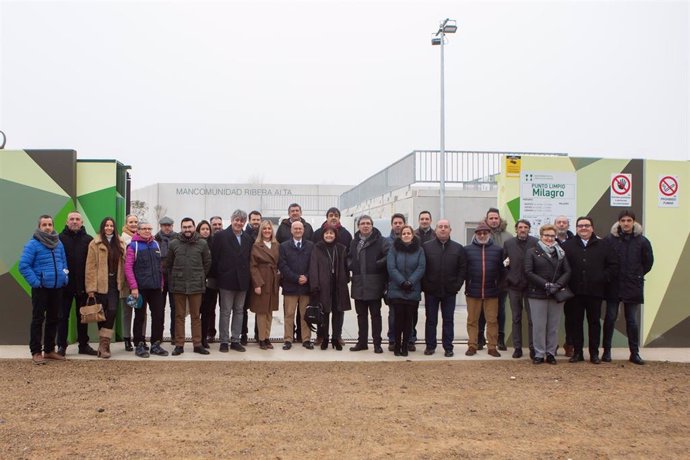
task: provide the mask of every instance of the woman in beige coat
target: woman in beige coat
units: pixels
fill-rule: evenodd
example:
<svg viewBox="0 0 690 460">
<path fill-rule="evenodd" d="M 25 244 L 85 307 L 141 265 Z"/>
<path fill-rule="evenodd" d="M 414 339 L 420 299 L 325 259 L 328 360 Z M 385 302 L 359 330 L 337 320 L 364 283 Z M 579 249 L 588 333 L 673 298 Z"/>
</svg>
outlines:
<svg viewBox="0 0 690 460">
<path fill-rule="evenodd" d="M 99 342 L 98 357 L 105 358 L 110 358 L 110 346 L 120 293 L 126 289 L 124 273 L 124 264 L 126 251 L 124 242 L 119 238 L 115 228 L 115 222 L 113 218 L 107 217 L 101 222 L 99 234 L 89 243 L 86 263 L 85 278 L 86 291 L 89 297 L 102 305 L 106 317 L 105 321 L 98 323 L 99 333 Z"/>
<path fill-rule="evenodd" d="M 273 347 L 269 340 L 272 321 L 272 312 L 278 310 L 279 281 L 280 275 L 277 267 L 279 256 L 279 245 L 275 237 L 273 226 L 270 221 L 263 220 L 260 225 L 256 240 L 252 249 L 250 263 L 250 270 L 253 289 L 250 299 L 250 310 L 256 314 L 258 330 L 259 344 L 261 349 L 272 349 Z"/>
</svg>

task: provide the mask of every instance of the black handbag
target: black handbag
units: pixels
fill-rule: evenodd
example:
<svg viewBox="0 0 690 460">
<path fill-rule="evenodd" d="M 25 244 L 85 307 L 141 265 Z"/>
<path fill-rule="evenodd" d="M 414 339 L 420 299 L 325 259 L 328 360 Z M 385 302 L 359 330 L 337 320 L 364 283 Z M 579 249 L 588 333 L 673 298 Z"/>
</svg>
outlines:
<svg viewBox="0 0 690 460">
<path fill-rule="evenodd" d="M 316 304 L 314 305 L 308 305 L 305 311 L 304 320 L 308 325 L 312 332 L 316 332 L 318 327 L 320 327 L 324 324 L 325 320 L 325 316 L 322 304 Z"/>
<path fill-rule="evenodd" d="M 566 301 L 574 297 L 575 296 L 573 292 L 567 286 L 560 289 L 560 290 L 553 294 L 553 298 L 559 303 L 565 302 Z"/>
</svg>

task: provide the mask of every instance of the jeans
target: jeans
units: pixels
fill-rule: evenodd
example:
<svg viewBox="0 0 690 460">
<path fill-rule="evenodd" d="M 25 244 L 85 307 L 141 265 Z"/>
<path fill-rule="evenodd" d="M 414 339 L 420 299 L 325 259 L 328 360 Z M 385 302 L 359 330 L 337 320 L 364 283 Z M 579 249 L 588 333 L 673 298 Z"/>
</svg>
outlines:
<svg viewBox="0 0 690 460">
<path fill-rule="evenodd" d="M 230 342 L 239 344 L 242 331 L 242 324 L 244 313 L 244 303 L 246 295 L 246 291 L 229 290 L 219 289 L 220 295 L 220 308 L 219 329 L 220 343 L 225 344 Z"/>
<path fill-rule="evenodd" d="M 88 324 L 82 324 L 80 320 L 79 308 L 86 305 L 87 295 L 86 293 L 79 294 L 73 291 L 68 291 L 63 288 L 61 309 L 59 316 L 59 321 L 57 333 L 57 343 L 58 347 L 67 347 L 68 343 L 68 329 L 73 299 L 76 302 L 74 319 L 75 317 L 77 322 L 78 343 L 80 347 L 88 345 L 89 341 L 88 332 Z"/>
<path fill-rule="evenodd" d="M 442 344 L 445 351 L 453 351 L 454 327 L 454 314 L 456 303 L 456 296 L 455 294 L 438 297 L 431 294 L 425 293 L 426 316 L 425 329 L 425 340 L 427 349 L 434 350 L 437 345 L 437 330 L 439 305 L 441 309 L 442 323 Z"/>
<path fill-rule="evenodd" d="M 47 353 L 54 351 L 57 326 L 59 321 L 59 314 L 62 304 L 62 288 L 53 289 L 49 288 L 31 288 L 32 302 L 32 319 L 30 327 L 30 350 L 32 355 L 41 352 L 41 335 L 43 335 L 43 350 Z"/>
<path fill-rule="evenodd" d="M 505 340 L 505 307 L 507 295 L 507 291 L 500 291 L 498 298 L 498 315 L 497 319 L 498 323 L 498 336 L 499 340 Z M 483 342 L 484 337 L 484 333 L 486 325 L 486 320 L 485 315 L 482 309 L 478 322 L 478 338 L 479 342 Z"/>
<path fill-rule="evenodd" d="M 513 345 L 515 349 L 522 348 L 523 343 L 522 338 L 522 315 L 523 307 L 527 315 L 528 327 L 529 348 L 533 349 L 533 322 L 530 309 L 530 301 L 526 295 L 526 291 L 524 291 L 509 289 L 508 294 L 510 302 L 512 315 L 512 323 Z"/>
<path fill-rule="evenodd" d="M 629 349 L 631 353 L 639 353 L 639 334 L 640 324 L 641 304 L 637 303 L 624 303 L 624 310 Z M 610 350 L 612 343 L 612 339 L 619 308 L 620 301 L 613 301 L 609 300 L 607 303 L 603 331 L 603 348 Z"/>
<path fill-rule="evenodd" d="M 372 337 L 374 346 L 380 346 L 382 341 L 382 322 L 381 309 L 382 301 L 380 298 L 369 300 L 355 300 L 355 309 L 357 314 L 358 330 L 358 344 L 362 346 L 366 346 L 368 342 L 368 316 L 371 315 L 372 333 Z"/>
</svg>

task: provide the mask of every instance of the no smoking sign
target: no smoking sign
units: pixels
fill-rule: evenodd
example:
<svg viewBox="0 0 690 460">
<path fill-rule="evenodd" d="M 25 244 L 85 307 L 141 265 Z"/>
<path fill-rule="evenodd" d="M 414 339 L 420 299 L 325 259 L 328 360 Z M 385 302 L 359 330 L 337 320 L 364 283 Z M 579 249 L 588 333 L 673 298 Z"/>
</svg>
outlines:
<svg viewBox="0 0 690 460">
<path fill-rule="evenodd" d="M 630 207 L 632 203 L 632 175 L 623 173 L 611 173 L 610 200 L 610 206 L 615 207 Z"/>
<path fill-rule="evenodd" d="M 667 175 L 660 175 L 658 183 L 658 207 L 678 207 L 679 182 L 677 176 Z"/>
</svg>

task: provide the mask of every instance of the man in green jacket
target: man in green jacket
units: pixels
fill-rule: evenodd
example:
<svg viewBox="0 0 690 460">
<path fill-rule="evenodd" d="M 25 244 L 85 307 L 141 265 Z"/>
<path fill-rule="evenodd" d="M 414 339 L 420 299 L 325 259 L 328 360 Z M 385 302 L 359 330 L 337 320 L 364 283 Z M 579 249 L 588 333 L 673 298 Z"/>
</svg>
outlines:
<svg viewBox="0 0 690 460">
<path fill-rule="evenodd" d="M 210 251 L 206 242 L 195 230 L 195 224 L 193 219 L 187 217 L 181 220 L 181 233 L 170 242 L 166 263 L 167 269 L 170 274 L 170 291 L 174 294 L 175 304 L 179 307 L 175 311 L 175 346 L 172 356 L 181 355 L 184 351 L 186 306 L 188 302 L 191 321 L 192 330 L 193 352 L 201 354 L 209 354 L 209 351 L 202 346 L 200 311 L 201 303 L 206 284 L 206 278 L 211 266 L 211 258 Z"/>
</svg>

